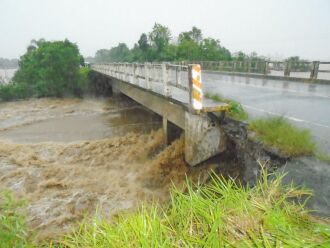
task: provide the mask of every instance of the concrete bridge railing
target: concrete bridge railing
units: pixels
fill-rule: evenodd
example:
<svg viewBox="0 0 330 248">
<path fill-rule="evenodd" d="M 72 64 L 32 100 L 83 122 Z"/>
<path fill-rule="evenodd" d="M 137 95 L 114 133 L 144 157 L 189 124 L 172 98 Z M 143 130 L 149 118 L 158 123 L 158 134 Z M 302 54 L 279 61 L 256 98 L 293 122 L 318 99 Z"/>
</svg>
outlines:
<svg viewBox="0 0 330 248">
<path fill-rule="evenodd" d="M 163 83 L 163 92 L 166 97 L 172 97 L 171 87 L 168 86 L 173 86 L 188 92 L 189 90 L 187 73 L 190 68 L 184 65 L 173 65 L 168 63 L 156 64 L 147 63 L 143 64 L 135 63 L 111 63 L 109 64 L 93 64 L 92 68 L 99 71 L 109 75 L 136 85 L 142 86 L 141 80 L 145 81 L 145 88 L 149 90 L 153 90 L 153 83 Z"/>
<path fill-rule="evenodd" d="M 254 60 L 246 60 L 244 61 L 191 61 L 188 63 L 196 63 L 200 64 L 203 70 L 208 70 L 224 72 L 229 72 L 251 74 L 258 74 L 272 76 L 294 77 L 298 78 L 302 78 L 312 80 L 330 80 L 330 62 L 320 61 L 286 61 Z M 322 75 L 320 78 L 320 72 Z"/>
</svg>

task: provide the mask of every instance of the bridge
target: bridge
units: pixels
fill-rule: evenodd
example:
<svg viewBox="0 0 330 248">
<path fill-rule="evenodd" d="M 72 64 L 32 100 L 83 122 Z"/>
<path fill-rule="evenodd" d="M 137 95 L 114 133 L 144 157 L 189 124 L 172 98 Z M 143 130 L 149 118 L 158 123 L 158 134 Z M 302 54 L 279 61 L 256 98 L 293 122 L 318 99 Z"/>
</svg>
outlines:
<svg viewBox="0 0 330 248">
<path fill-rule="evenodd" d="M 198 61 L 204 69 L 202 77 L 204 93 L 217 93 L 225 97 L 239 101 L 250 115 L 252 117 L 283 116 L 297 126 L 310 129 L 320 151 L 326 154 L 330 154 L 330 81 L 326 79 L 330 77 L 330 62 L 307 62 L 300 65 L 289 65 L 284 63 L 270 62 L 249 65 L 242 62 L 208 62 Z M 98 64 L 92 65 L 93 69 L 108 77 L 114 81 L 125 82 L 134 87 L 150 93 L 158 98 L 162 98 L 177 105 L 185 111 L 175 112 L 163 115 L 159 110 L 154 111 L 167 119 L 181 128 L 185 130 L 184 120 L 185 112 L 190 113 L 193 109 L 189 101 L 189 66 L 185 65 L 127 64 Z M 212 119 L 223 109 L 221 103 L 216 110 L 217 105 L 210 100 L 203 98 L 204 111 L 200 114 Z M 133 98 L 148 108 L 149 104 L 147 100 L 139 101 Z M 257 70 L 266 66 L 269 70 L 264 74 L 262 70 Z M 289 72 L 284 76 L 284 68 L 290 68 Z M 181 121 L 175 120 L 174 116 L 181 116 Z M 242 66 L 246 68 L 246 71 L 238 71 Z M 168 126 L 164 120 L 164 130 Z M 163 67 L 166 72 L 163 76 Z"/>
<path fill-rule="evenodd" d="M 228 105 L 224 103 L 215 103 L 203 97 L 203 94 L 201 69 L 199 65 L 174 65 L 166 63 L 160 64 L 144 64 L 114 63 L 112 64 L 94 64 L 91 66 L 93 70 L 103 75 L 104 83 L 111 86 L 113 93 L 121 93 L 129 97 L 162 117 L 164 134 L 166 145 L 170 140 L 170 129 L 173 124 L 181 129 L 185 131 L 185 159 L 192 167 L 226 150 L 225 135 L 219 123 L 218 114 L 222 115 L 228 109 Z"/>
</svg>

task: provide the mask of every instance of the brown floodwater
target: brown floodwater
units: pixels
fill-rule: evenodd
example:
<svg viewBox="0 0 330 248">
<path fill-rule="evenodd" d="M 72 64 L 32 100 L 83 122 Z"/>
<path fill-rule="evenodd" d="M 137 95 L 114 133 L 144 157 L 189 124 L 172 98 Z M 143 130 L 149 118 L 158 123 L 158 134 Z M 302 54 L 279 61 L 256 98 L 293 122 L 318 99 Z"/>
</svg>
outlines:
<svg viewBox="0 0 330 248">
<path fill-rule="evenodd" d="M 37 99 L 0 104 L 0 190 L 12 190 L 18 197 L 26 199 L 28 203 L 24 210 L 27 214 L 28 225 L 35 234 L 38 241 L 64 234 L 72 230 L 74 224 L 85 216 L 94 215 L 96 210 L 110 220 L 112 216 L 118 212 L 136 210 L 142 202 L 158 201 L 163 202 L 168 200 L 169 192 L 172 182 L 182 188 L 188 168 L 183 158 L 184 139 L 180 138 L 167 147 L 163 148 L 163 137 L 160 118 L 154 114 L 126 99 Z"/>
</svg>

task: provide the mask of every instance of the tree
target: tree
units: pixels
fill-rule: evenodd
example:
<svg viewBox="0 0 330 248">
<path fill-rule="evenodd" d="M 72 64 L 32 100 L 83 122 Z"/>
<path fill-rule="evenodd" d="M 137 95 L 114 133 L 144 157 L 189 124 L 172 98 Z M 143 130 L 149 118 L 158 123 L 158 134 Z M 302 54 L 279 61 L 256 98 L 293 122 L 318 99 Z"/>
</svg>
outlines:
<svg viewBox="0 0 330 248">
<path fill-rule="evenodd" d="M 238 52 L 233 55 L 233 58 L 238 61 L 243 61 L 247 59 L 248 57 L 246 54 L 241 51 Z"/>
<path fill-rule="evenodd" d="M 202 33 L 201 29 L 196 28 L 198 27 L 193 26 L 191 33 L 192 39 L 198 44 L 200 44 L 202 41 L 203 40 Z"/>
<path fill-rule="evenodd" d="M 229 50 L 225 48 L 220 46 L 220 41 L 212 38 L 207 38 L 203 40 L 201 44 L 202 58 L 204 60 L 231 60 L 231 54 Z"/>
<path fill-rule="evenodd" d="M 69 40 L 49 42 L 42 39 L 38 41 L 32 40 L 30 45 L 28 46 L 27 51 L 20 59 L 19 64 L 19 69 L 15 74 L 13 80 L 14 84 L 23 84 L 37 92 L 37 96 L 63 96 L 63 95 L 77 92 L 80 77 L 79 70 L 82 56 L 80 54 L 77 45 L 72 43 Z"/>
<path fill-rule="evenodd" d="M 128 61 L 130 55 L 130 51 L 128 47 L 125 43 L 120 43 L 115 47 L 114 47 L 109 50 L 109 57 L 111 62 L 119 62 Z"/>
<path fill-rule="evenodd" d="M 97 51 L 95 55 L 95 62 L 98 63 L 102 63 L 111 62 L 110 59 L 109 50 L 105 49 L 101 49 Z"/>
<path fill-rule="evenodd" d="M 199 59 L 201 55 L 201 51 L 200 47 L 194 40 L 188 39 L 183 39 L 178 45 L 177 51 L 178 59 L 181 60 L 188 60 L 190 61 L 199 60 Z"/>
<path fill-rule="evenodd" d="M 198 44 L 200 44 L 201 43 L 203 39 L 202 37 L 202 33 L 201 29 L 198 29 L 198 28 L 194 26 L 191 31 L 185 32 L 183 32 L 179 34 L 179 42 L 181 42 L 185 40 L 191 40 Z"/>
<path fill-rule="evenodd" d="M 171 33 L 169 29 L 167 27 L 157 23 L 155 23 L 155 24 L 152 31 L 149 34 L 149 38 L 151 42 L 151 44 L 155 47 L 158 52 L 160 52 L 168 45 L 171 38 Z"/>
<path fill-rule="evenodd" d="M 149 48 L 150 46 L 148 42 L 148 38 L 146 34 L 144 32 L 143 35 L 142 33 L 138 42 L 139 48 L 142 50 L 140 51 L 146 52 Z"/>
</svg>

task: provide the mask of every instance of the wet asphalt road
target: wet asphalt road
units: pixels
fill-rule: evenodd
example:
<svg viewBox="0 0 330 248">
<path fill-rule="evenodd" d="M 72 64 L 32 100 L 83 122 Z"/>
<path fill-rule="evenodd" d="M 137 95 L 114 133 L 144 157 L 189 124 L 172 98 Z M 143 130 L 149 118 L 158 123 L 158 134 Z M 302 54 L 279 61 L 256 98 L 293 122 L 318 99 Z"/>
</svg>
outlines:
<svg viewBox="0 0 330 248">
<path fill-rule="evenodd" d="M 268 116 L 281 115 L 288 119 L 297 126 L 310 129 L 314 138 L 317 142 L 319 150 L 326 154 L 330 154 L 330 85 L 325 85 L 279 80 L 274 80 L 258 78 L 250 78 L 239 76 L 224 75 L 219 73 L 211 73 L 203 72 L 204 92 L 217 93 L 224 97 L 233 99 L 239 101 L 249 113 L 252 118 Z"/>
</svg>

